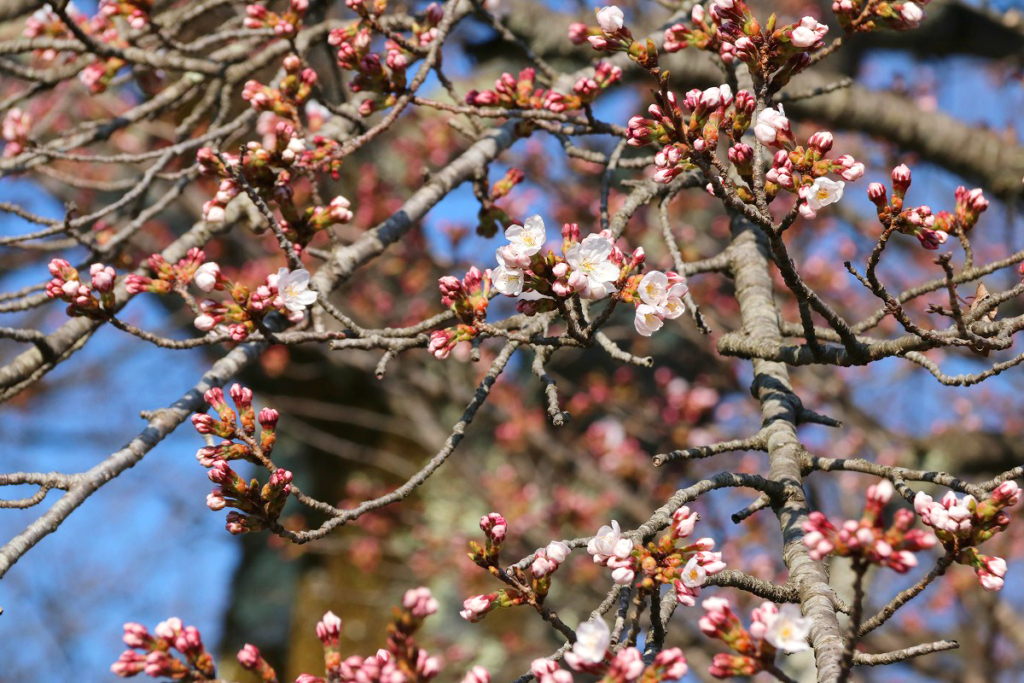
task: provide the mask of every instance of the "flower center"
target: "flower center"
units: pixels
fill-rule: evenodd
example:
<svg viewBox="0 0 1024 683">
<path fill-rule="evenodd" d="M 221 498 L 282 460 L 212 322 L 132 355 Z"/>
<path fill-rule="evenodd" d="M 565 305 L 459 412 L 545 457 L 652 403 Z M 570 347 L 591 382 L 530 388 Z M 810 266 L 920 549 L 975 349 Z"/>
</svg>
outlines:
<svg viewBox="0 0 1024 683">
<path fill-rule="evenodd" d="M 829 198 L 829 192 L 826 190 L 822 189 L 817 192 L 817 196 L 818 200 L 825 200 Z"/>
</svg>

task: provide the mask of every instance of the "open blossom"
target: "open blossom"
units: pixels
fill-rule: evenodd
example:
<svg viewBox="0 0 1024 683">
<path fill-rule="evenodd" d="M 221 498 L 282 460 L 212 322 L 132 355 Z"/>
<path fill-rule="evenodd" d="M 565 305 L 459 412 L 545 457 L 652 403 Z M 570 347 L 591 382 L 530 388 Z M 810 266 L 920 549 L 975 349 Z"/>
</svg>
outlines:
<svg viewBox="0 0 1024 683">
<path fill-rule="evenodd" d="M 782 606 L 767 627 L 763 638 L 769 643 L 778 649 L 791 653 L 810 649 L 807 639 L 812 625 L 812 619 L 802 616 L 798 606 L 791 604 L 787 604 Z"/>
<path fill-rule="evenodd" d="M 624 15 L 621 9 L 614 5 L 604 7 L 597 11 L 597 21 L 603 31 L 610 34 L 616 33 L 624 26 Z"/>
<path fill-rule="evenodd" d="M 608 624 L 600 616 L 579 625 L 576 632 L 577 638 L 571 651 L 566 653 L 565 660 L 571 667 L 578 670 L 589 665 L 601 664 L 604 660 L 611 642 L 611 635 Z"/>
<path fill-rule="evenodd" d="M 544 223 L 540 216 L 535 215 L 526 219 L 523 226 L 513 225 L 505 230 L 505 236 L 509 241 L 512 249 L 521 254 L 531 256 L 539 252 L 546 240 L 546 233 Z"/>
<path fill-rule="evenodd" d="M 613 290 L 612 283 L 619 278 L 619 267 L 610 261 L 614 246 L 609 238 L 595 234 L 590 234 L 581 243 L 575 244 L 566 252 L 566 260 L 573 270 L 568 282 L 582 297 L 594 300 L 601 299 Z"/>
<path fill-rule="evenodd" d="M 279 268 L 277 275 L 277 288 L 285 308 L 294 313 L 300 313 L 317 300 L 317 293 L 309 289 L 310 273 L 304 269 L 290 271 L 286 268 Z"/>
</svg>

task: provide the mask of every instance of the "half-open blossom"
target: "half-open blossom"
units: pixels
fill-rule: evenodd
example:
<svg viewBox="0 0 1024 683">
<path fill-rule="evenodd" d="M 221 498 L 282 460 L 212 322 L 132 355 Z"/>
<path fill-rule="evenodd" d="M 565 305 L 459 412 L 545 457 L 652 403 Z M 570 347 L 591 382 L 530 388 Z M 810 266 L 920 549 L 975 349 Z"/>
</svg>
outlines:
<svg viewBox="0 0 1024 683">
<path fill-rule="evenodd" d="M 220 279 L 220 268 L 218 264 L 212 261 L 203 263 L 196 271 L 193 280 L 197 287 L 205 292 L 213 292 Z"/>
<path fill-rule="evenodd" d="M 597 11 L 597 20 L 602 30 L 609 34 L 615 33 L 623 27 L 624 23 L 624 15 L 621 9 L 614 5 L 604 7 Z"/>
<path fill-rule="evenodd" d="M 784 113 L 783 105 L 779 104 L 778 110 L 771 108 L 765 108 L 758 116 L 754 129 L 755 136 L 762 144 L 773 145 L 781 143 L 789 134 L 790 124 Z"/>
</svg>

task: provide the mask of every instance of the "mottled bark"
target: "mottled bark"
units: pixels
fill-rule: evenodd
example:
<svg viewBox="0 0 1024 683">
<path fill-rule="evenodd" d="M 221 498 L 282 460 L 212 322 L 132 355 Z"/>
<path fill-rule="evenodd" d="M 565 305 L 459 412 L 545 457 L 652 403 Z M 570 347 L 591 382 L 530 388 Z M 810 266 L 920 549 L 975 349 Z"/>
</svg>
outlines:
<svg viewBox="0 0 1024 683">
<path fill-rule="evenodd" d="M 802 541 L 803 533 L 801 526 L 810 512 L 803 493 L 801 467 L 804 450 L 797 436 L 796 427 L 801 405 L 791 386 L 787 367 L 783 363 L 753 359 L 754 377 L 752 392 L 761 404 L 763 431 L 766 437 L 769 457 L 769 478 L 786 486 L 782 502 L 774 507 L 782 532 L 784 562 L 790 571 L 790 582 L 796 586 L 803 613 L 812 620 L 811 641 L 814 648 L 818 681 L 824 683 L 836 680 L 839 676 L 844 644 L 843 632 L 838 621 L 834 594 L 828 583 L 828 576 L 822 564 L 811 559 Z M 744 332 L 758 338 L 781 341 L 780 314 L 774 298 L 766 242 L 757 228 L 741 217 L 733 216 L 732 256 L 736 291 Z"/>
</svg>

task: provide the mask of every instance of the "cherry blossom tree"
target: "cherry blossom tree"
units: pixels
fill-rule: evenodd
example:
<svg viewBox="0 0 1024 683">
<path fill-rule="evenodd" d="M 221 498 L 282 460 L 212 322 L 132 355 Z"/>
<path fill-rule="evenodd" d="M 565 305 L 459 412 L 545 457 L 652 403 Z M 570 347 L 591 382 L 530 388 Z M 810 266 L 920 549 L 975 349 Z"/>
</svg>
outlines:
<svg viewBox="0 0 1024 683">
<path fill-rule="evenodd" d="M 109 328 L 176 378 L 192 357 L 206 367 L 180 396 L 142 395 L 142 430 L 102 406 L 61 401 L 57 422 L 76 411 L 127 431 L 123 449 L 52 471 L 5 471 L 1 506 L 21 527 L 0 545 L 0 580 L 41 543 L 60 547 L 64 524 L 178 431 L 189 433 L 211 488 L 138 478 L 139 497 L 177 488 L 245 553 L 238 577 L 267 555 L 302 568 L 336 568 L 317 598 L 288 597 L 293 639 L 234 643 L 248 627 L 234 624 L 214 646 L 185 613 L 145 625 L 125 611 L 124 646 L 109 672 L 168 680 L 422 683 L 435 680 L 635 683 L 760 677 L 761 681 L 1018 680 L 1024 648 L 1020 593 L 1012 589 L 1022 550 L 1019 371 L 1024 259 L 1014 227 L 1024 181 L 1024 150 L 1013 137 L 936 111 L 937 84 L 873 88 L 857 60 L 879 48 L 1019 57 L 1022 29 L 1011 13 L 946 2 L 839 0 L 833 3 L 660 0 L 601 6 L 526 1 L 102 0 L 94 7 L 14 1 L 0 11 L 0 114 L 3 118 L 0 187 L 28 187 L 64 207 L 55 218 L 26 200 L 1 200 L 0 399 L 11 413 L 63 393 L 79 371 L 119 393 L 118 353 L 91 369 L 83 351 Z M 238 579 L 226 588 L 238 604 L 273 600 Z M 195 563 L 187 548 L 160 542 L 162 564 Z M 32 639 L 8 605 L 5 642 Z M 949 24 L 974 27 L 981 38 L 938 41 Z M 993 60 L 990 74 L 1015 74 L 1011 67 Z"/>
</svg>

